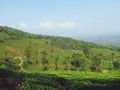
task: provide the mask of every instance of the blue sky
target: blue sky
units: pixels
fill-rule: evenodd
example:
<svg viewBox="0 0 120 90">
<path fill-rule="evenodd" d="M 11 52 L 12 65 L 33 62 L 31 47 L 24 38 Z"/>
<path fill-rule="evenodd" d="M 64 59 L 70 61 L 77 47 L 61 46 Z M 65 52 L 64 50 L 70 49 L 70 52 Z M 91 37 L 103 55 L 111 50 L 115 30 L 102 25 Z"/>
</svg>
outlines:
<svg viewBox="0 0 120 90">
<path fill-rule="evenodd" d="M 29 32 L 40 34 L 54 35 L 65 36 L 75 37 L 78 36 L 89 36 L 100 35 L 115 34 L 120 33 L 120 0 L 0 0 L 0 25 L 5 26 L 5 25 L 8 26 L 20 29 L 24 31 Z"/>
</svg>

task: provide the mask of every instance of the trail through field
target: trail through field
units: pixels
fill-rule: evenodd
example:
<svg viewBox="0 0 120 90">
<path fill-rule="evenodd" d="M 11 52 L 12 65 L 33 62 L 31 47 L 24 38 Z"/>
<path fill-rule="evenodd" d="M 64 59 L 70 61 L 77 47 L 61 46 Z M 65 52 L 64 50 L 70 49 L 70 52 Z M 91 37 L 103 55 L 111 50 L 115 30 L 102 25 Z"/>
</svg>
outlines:
<svg viewBox="0 0 120 90">
<path fill-rule="evenodd" d="M 23 73 L 25 71 L 22 65 L 23 65 L 23 61 L 22 57 L 14 57 L 14 59 L 19 59 L 20 60 L 19 67 L 20 65 L 20 69 Z"/>
</svg>

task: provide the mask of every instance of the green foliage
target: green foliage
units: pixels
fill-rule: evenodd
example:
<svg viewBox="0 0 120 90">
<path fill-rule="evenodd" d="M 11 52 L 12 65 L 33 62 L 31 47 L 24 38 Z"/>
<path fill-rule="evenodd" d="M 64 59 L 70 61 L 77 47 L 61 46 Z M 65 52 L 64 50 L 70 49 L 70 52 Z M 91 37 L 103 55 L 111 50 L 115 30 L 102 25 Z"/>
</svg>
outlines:
<svg viewBox="0 0 120 90">
<path fill-rule="evenodd" d="M 64 65 L 64 70 L 68 70 L 68 62 L 70 58 L 69 56 L 65 56 L 64 59 L 63 63 Z"/>
<path fill-rule="evenodd" d="M 47 52 L 44 50 L 42 50 L 41 53 L 44 57 L 45 56 L 47 55 Z"/>
<path fill-rule="evenodd" d="M 81 54 L 77 53 L 73 53 L 72 55 L 72 59 L 71 64 L 72 65 L 75 67 L 75 72 L 76 70 L 76 68 L 80 66 L 81 66 L 81 60 L 80 62 L 81 58 Z"/>
<path fill-rule="evenodd" d="M 46 56 L 43 56 L 42 58 L 42 62 L 41 62 L 43 65 L 48 64 L 48 60 Z"/>
<path fill-rule="evenodd" d="M 0 68 L 1 68 L 9 70 L 14 70 L 19 71 L 20 70 L 20 66 L 19 68 L 18 63 L 13 60 L 6 59 L 2 62 L 0 62 Z"/>
<path fill-rule="evenodd" d="M 98 53 L 97 55 L 93 56 L 93 63 L 91 69 L 93 71 L 100 71 L 101 58 L 101 57 Z"/>
<path fill-rule="evenodd" d="M 31 56 L 31 49 L 30 45 L 26 47 L 26 54 L 27 64 L 30 64 Z"/>
<path fill-rule="evenodd" d="M 85 71 L 86 74 L 88 66 L 88 61 L 86 57 L 83 57 L 81 61 L 81 68 L 82 66 L 81 70 L 84 71 Z"/>
<path fill-rule="evenodd" d="M 13 60 L 15 57 L 20 56 L 22 59 L 23 57 L 23 63 L 24 67 L 28 72 L 32 70 L 37 72 L 44 69 L 44 67 L 46 71 L 47 69 L 52 70 L 56 70 L 55 68 L 59 66 L 59 70 L 67 70 L 72 69 L 71 68 L 75 70 L 77 67 L 77 71 L 89 71 L 90 67 L 91 68 L 95 69 L 95 71 L 100 71 L 103 69 L 112 70 L 118 64 L 114 64 L 112 63 L 120 58 L 120 52 L 118 51 L 119 47 L 110 47 L 97 45 L 93 43 L 77 40 L 71 39 L 73 38 L 59 37 L 43 35 L 38 35 L 24 32 L 13 28 L 0 26 L 0 62 L 4 62 L 5 58 L 11 60 Z M 16 63 L 16 66 L 19 66 L 20 63 Z M 2 65 L 2 67 L 6 67 L 6 65 Z M 58 54 L 59 58 L 57 58 L 57 56 Z M 7 54 L 5 53 L 7 50 Z M 69 57 L 68 59 L 66 58 Z M 74 54 L 75 52 L 75 56 Z M 29 66 L 28 64 L 29 62 Z"/>
<path fill-rule="evenodd" d="M 85 44 L 82 48 L 84 54 L 86 58 L 89 58 L 89 47 L 86 47 Z"/>
<path fill-rule="evenodd" d="M 58 54 L 55 58 L 55 70 L 58 70 L 58 64 L 59 56 Z"/>
<path fill-rule="evenodd" d="M 113 65 L 115 70 L 120 69 L 120 61 L 118 60 L 117 60 L 113 62 Z"/>
<path fill-rule="evenodd" d="M 89 72 L 88 75 L 83 74 L 85 73 L 75 72 L 77 73 L 69 72 L 57 72 L 49 74 L 51 73 L 49 72 L 47 73 L 43 71 L 44 72 L 38 73 L 25 73 L 15 72 L 8 70 L 0 69 L 0 82 L 2 86 L 6 89 L 14 90 L 18 89 L 19 90 L 94 90 L 98 89 L 105 90 L 119 90 L 119 83 L 120 81 L 119 77 L 113 78 L 111 78 L 115 75 L 120 73 L 113 73 L 107 74 L 93 73 Z M 66 78 L 65 76 L 66 74 L 67 76 Z M 110 77 L 111 74 L 112 77 Z M 63 74 L 64 76 L 62 76 Z"/>
</svg>

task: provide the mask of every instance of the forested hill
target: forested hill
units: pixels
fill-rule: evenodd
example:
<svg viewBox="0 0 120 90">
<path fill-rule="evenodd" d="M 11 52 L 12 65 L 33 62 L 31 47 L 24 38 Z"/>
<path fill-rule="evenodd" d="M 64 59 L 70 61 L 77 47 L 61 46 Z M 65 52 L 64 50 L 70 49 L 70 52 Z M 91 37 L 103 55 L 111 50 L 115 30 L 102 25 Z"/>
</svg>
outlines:
<svg viewBox="0 0 120 90">
<path fill-rule="evenodd" d="M 26 32 L 24 32 L 21 30 L 15 29 L 10 27 L 4 26 L 0 26 L 0 42 L 4 42 L 9 39 L 15 40 L 18 39 L 28 39 L 26 38 L 33 39 L 42 39 L 49 40 L 47 39 L 51 40 L 51 41 L 53 45 L 64 49 L 69 49 L 67 48 L 72 49 L 80 49 L 82 47 L 86 47 L 93 48 L 97 47 L 98 48 L 103 48 L 103 46 L 95 44 L 90 42 L 86 42 L 81 40 L 77 40 L 67 37 L 55 36 L 43 35 L 39 35 Z"/>
</svg>

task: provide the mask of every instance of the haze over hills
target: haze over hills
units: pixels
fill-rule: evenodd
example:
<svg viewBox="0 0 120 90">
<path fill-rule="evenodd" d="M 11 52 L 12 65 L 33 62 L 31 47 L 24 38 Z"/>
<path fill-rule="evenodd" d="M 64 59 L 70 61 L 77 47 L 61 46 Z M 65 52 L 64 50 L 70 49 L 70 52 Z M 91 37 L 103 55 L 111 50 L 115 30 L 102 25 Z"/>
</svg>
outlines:
<svg viewBox="0 0 120 90">
<path fill-rule="evenodd" d="M 75 39 L 84 41 L 91 42 L 102 45 L 109 46 L 120 46 L 120 34 L 115 34 L 101 35 L 83 35 L 85 34 L 81 35 L 83 34 L 79 35 L 77 34 L 73 36 L 71 36 L 67 35 L 69 36 L 65 35 L 66 36 L 62 35 L 64 36 L 60 35 L 62 36 L 59 35 L 61 37 L 66 37 Z M 9 33 L 12 32 L 16 32 L 16 30 L 20 32 L 20 33 L 24 35 L 25 34 L 24 31 L 19 30 L 17 29 L 11 28 L 6 26 L 7 27 L 5 28 L 10 28 L 7 30 L 12 29 L 14 30 L 9 32 Z M 52 36 L 48 34 L 49 35 L 43 35 L 44 36 Z M 30 34 L 28 31 L 26 34 Z M 41 34 L 38 33 L 38 35 L 41 35 Z M 2 26 L 2 27 L 6 27 L 4 26 Z M 53 35 L 56 36 L 57 36 L 57 35 Z M 35 35 L 34 33 L 33 35 Z"/>
<path fill-rule="evenodd" d="M 82 36 L 74 37 L 75 39 L 87 41 L 96 43 L 97 44 L 108 46 L 120 46 L 120 34 L 112 34 L 108 35 L 100 35 L 96 36 L 98 35 L 94 36 Z"/>
</svg>

